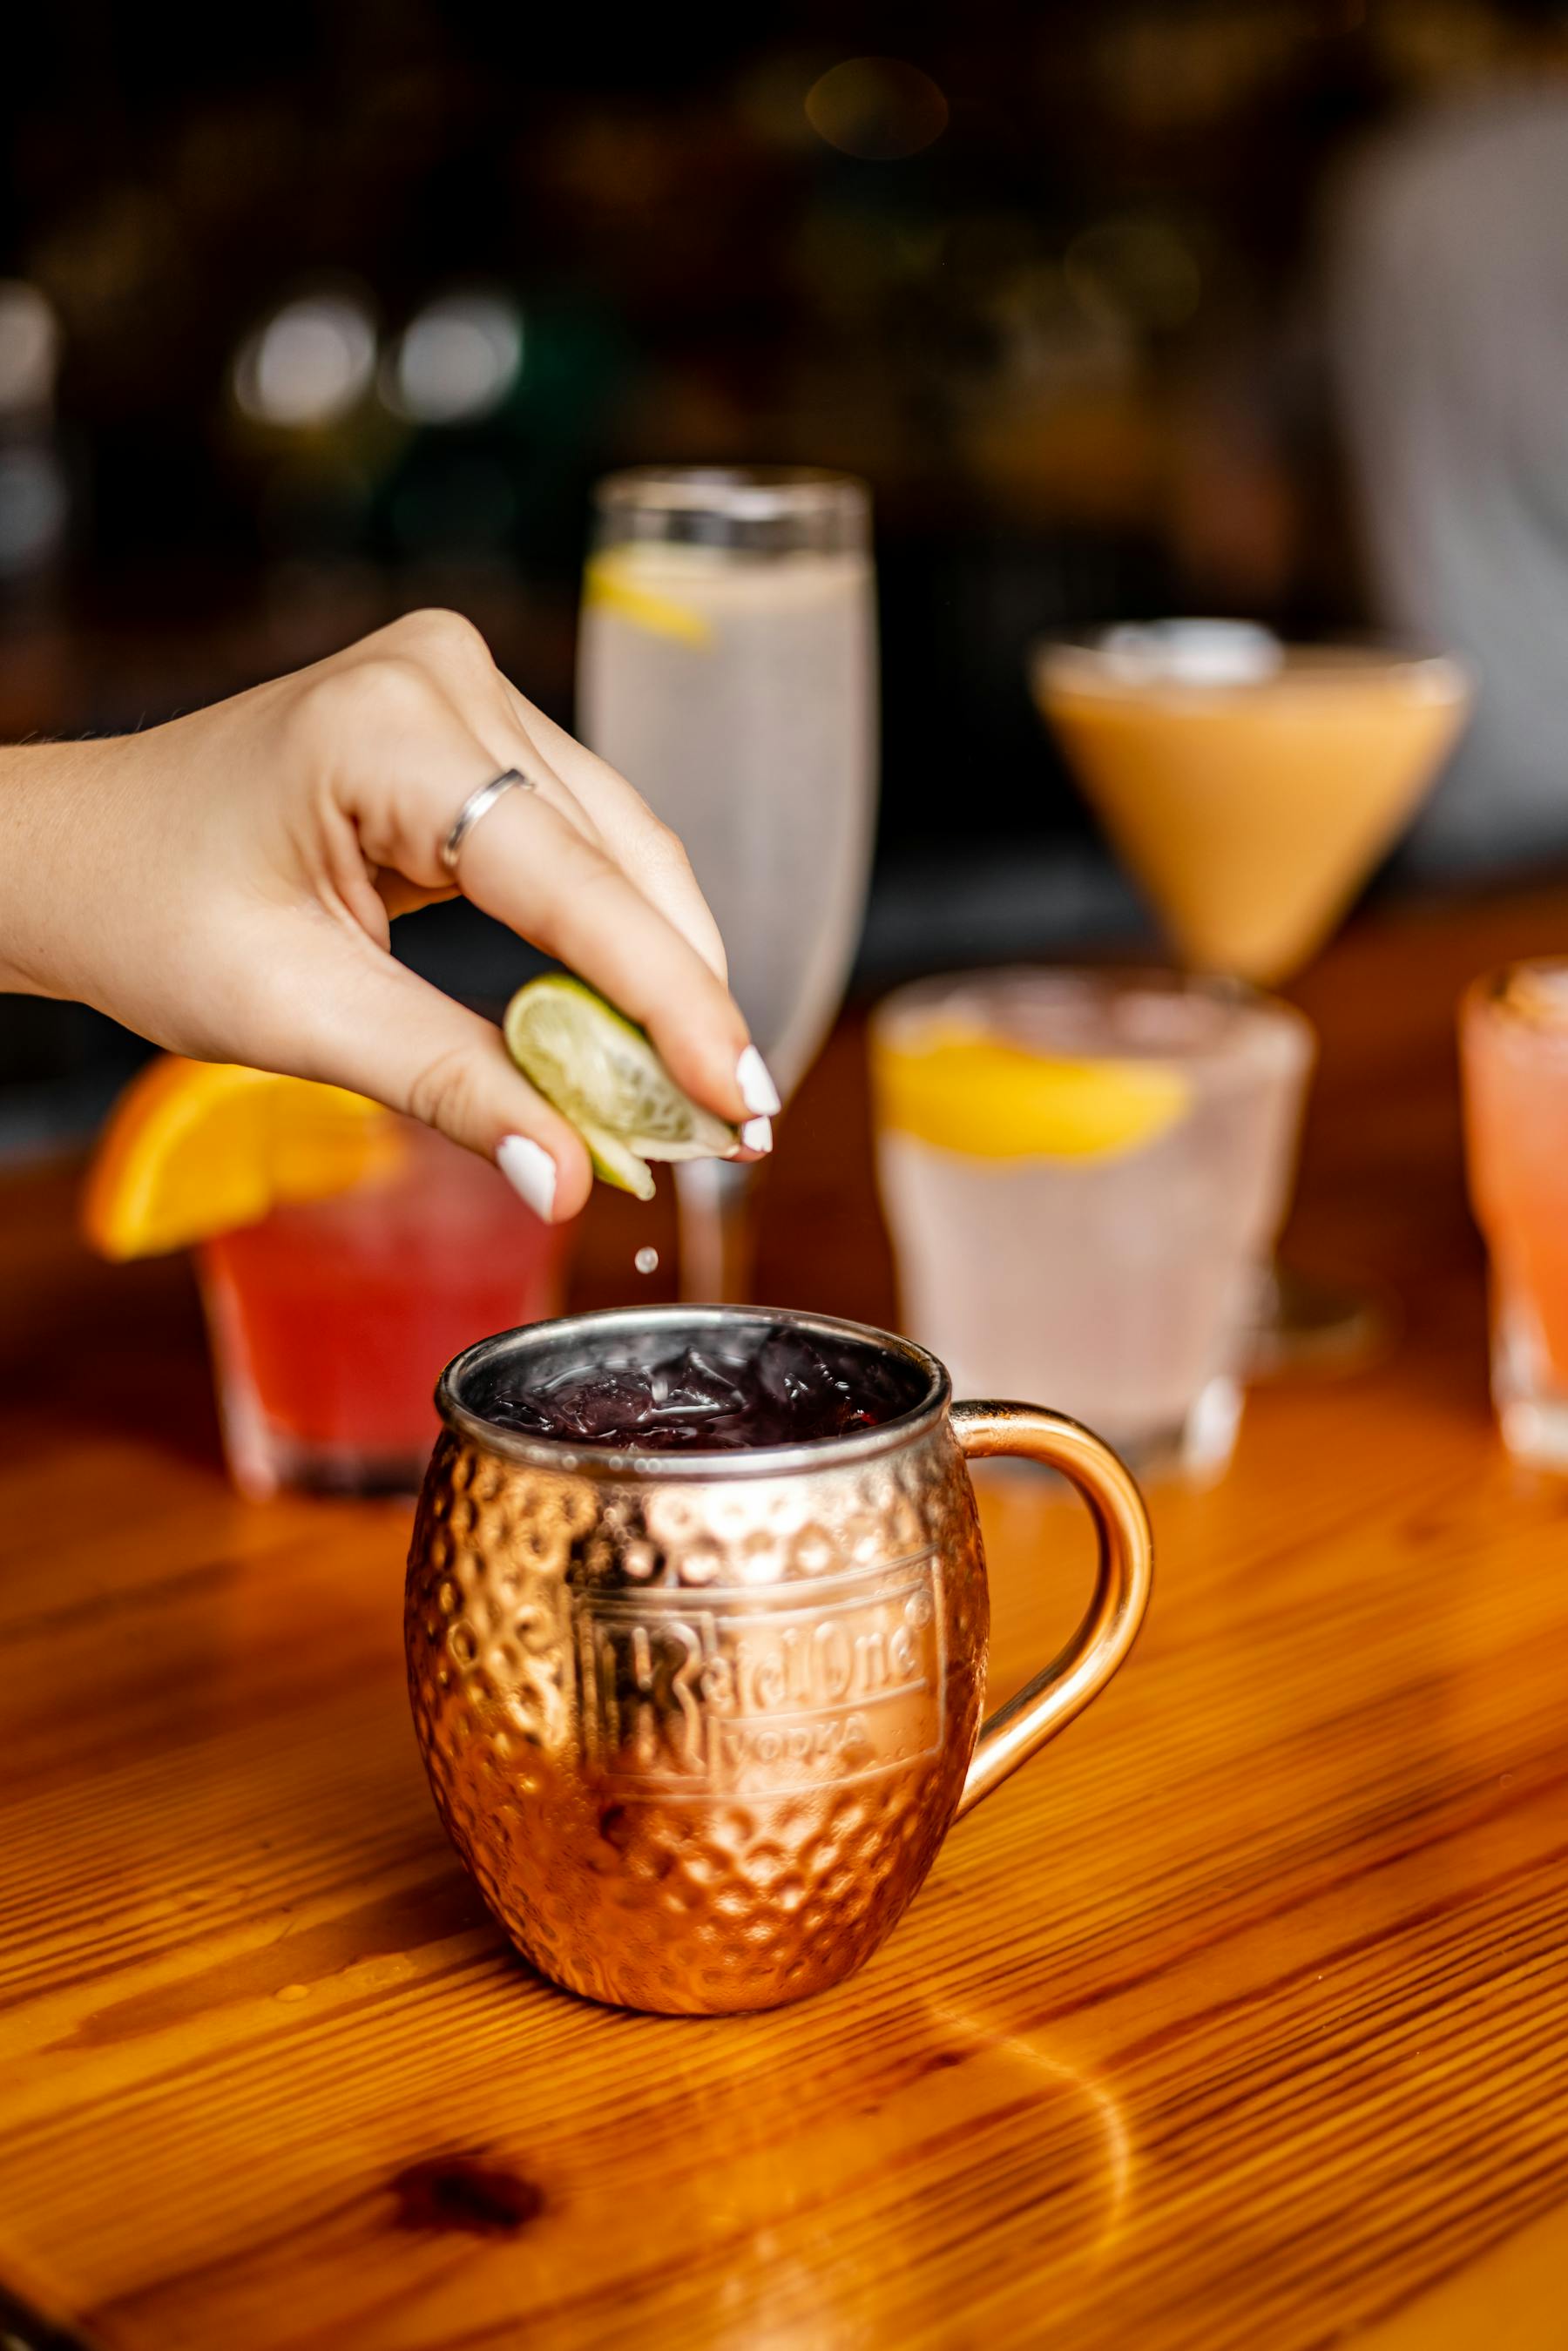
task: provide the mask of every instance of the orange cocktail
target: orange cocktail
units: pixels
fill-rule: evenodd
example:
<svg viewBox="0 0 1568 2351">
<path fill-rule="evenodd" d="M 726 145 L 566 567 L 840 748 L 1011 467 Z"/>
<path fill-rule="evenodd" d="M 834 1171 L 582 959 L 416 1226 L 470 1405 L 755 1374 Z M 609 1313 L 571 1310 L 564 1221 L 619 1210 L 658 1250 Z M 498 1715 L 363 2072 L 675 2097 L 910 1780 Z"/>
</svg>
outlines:
<svg viewBox="0 0 1568 2351">
<path fill-rule="evenodd" d="M 1492 1390 L 1502 1432 L 1511 1451 L 1535 1462 L 1568 1468 L 1568 960 L 1521 963 L 1473 983 L 1459 1013 L 1469 1186 L 1474 1211 L 1489 1245 L 1492 1290 Z"/>
<path fill-rule="evenodd" d="M 1189 619 L 1118 625 L 1085 641 L 1041 645 L 1031 668 L 1036 698 L 1118 855 L 1157 913 L 1179 961 L 1189 970 L 1238 977 L 1268 987 L 1287 981 L 1323 946 L 1362 886 L 1412 819 L 1468 718 L 1474 687 L 1465 664 L 1449 655 L 1382 644 L 1290 645 L 1254 623 Z M 1355 1360 L 1375 1335 L 1382 1318 L 1373 1301 L 1278 1269 L 1258 1339 L 1258 1364 Z"/>
<path fill-rule="evenodd" d="M 1471 695 L 1466 671 L 1451 658 L 1367 646 L 1286 647 L 1264 631 L 1233 623 L 1171 622 L 1112 630 L 1092 643 L 1043 648 L 1034 672 L 1038 699 L 1120 856 L 1156 908 L 1184 964 L 1272 986 L 1301 967 L 1327 937 L 1363 883 L 1406 824 L 1465 721 Z"/>
</svg>

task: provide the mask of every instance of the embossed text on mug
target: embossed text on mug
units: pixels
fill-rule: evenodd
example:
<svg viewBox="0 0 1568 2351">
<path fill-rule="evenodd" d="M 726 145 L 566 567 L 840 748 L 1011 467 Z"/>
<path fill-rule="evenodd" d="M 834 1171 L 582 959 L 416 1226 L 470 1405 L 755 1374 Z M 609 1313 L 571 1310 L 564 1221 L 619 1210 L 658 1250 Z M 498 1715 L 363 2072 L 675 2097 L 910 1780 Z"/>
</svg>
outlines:
<svg viewBox="0 0 1568 2351">
<path fill-rule="evenodd" d="M 733 1593 L 668 1591 L 585 1594 L 577 1619 L 587 1755 L 604 1782 L 622 1794 L 783 1793 L 898 1769 L 942 1750 L 946 1732 L 945 1656 L 938 1561 L 930 1553 L 886 1567 L 868 1594 L 863 1577 L 824 1580 L 806 1598 L 798 1583 Z"/>
</svg>

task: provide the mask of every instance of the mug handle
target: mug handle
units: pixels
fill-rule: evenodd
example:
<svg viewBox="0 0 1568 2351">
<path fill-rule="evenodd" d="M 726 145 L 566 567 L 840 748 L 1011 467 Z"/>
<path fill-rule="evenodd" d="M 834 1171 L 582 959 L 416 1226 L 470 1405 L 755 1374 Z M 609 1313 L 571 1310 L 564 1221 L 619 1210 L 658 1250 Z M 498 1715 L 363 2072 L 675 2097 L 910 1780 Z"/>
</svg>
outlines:
<svg viewBox="0 0 1568 2351">
<path fill-rule="evenodd" d="M 951 1426 L 967 1459 L 1010 1454 L 1036 1460 L 1062 1473 L 1076 1489 L 1095 1524 L 1098 1555 L 1095 1588 L 1084 1617 L 1066 1647 L 982 1725 L 955 1816 L 959 1819 L 1089 1704 L 1123 1664 L 1139 1630 L 1151 1594 L 1153 1553 L 1150 1522 L 1141 1493 L 1129 1470 L 1102 1440 L 1067 1416 L 1023 1404 L 988 1401 L 957 1403 L 951 1409 Z"/>
</svg>

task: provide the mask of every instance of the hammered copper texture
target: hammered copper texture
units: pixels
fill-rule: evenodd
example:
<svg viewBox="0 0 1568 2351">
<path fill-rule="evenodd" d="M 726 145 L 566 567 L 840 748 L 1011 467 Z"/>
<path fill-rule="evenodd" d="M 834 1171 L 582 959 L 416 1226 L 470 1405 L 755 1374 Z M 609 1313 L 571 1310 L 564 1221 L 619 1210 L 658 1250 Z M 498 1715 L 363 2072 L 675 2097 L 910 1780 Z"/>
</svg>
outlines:
<svg viewBox="0 0 1568 2351">
<path fill-rule="evenodd" d="M 890 1448 L 800 1474 L 616 1481 L 521 1465 L 449 1432 L 437 1444 L 415 1521 L 407 1583 L 406 1648 L 415 1726 L 440 1813 L 488 1902 L 529 1960 L 561 1983 L 604 2001 L 666 2012 L 755 2009 L 803 1996 L 847 1975 L 873 1951 L 919 1888 L 958 1802 L 979 1722 L 988 1625 L 984 1562 L 972 1493 L 959 1448 L 945 1420 Z"/>
</svg>

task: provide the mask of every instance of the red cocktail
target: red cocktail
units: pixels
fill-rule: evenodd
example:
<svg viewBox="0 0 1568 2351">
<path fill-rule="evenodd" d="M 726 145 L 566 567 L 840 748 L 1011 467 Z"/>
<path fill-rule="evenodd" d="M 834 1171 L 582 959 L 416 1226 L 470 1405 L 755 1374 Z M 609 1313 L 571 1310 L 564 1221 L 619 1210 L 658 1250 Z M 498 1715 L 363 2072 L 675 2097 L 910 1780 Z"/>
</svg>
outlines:
<svg viewBox="0 0 1568 2351">
<path fill-rule="evenodd" d="M 284 1485 L 359 1493 L 415 1491 L 438 1429 L 432 1392 L 444 1364 L 476 1338 L 558 1312 L 566 1236 L 536 1219 L 495 1169 L 413 1123 L 402 1123 L 406 1148 L 391 1176 L 321 1201 L 277 1207 L 262 1221 L 205 1241 L 197 1251 L 228 1460 L 235 1481 L 246 1494 L 262 1499 Z"/>
</svg>

